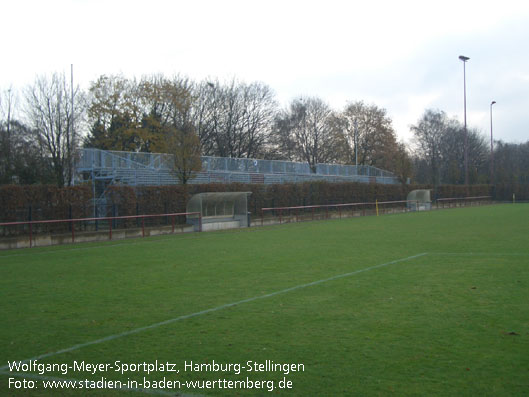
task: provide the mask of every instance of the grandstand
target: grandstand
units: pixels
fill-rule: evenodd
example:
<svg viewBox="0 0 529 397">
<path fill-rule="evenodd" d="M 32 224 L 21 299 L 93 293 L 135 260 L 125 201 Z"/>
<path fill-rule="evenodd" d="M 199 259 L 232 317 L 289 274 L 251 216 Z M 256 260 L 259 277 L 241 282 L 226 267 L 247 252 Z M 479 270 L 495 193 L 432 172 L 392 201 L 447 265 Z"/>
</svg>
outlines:
<svg viewBox="0 0 529 397">
<path fill-rule="evenodd" d="M 358 166 L 327 164 L 316 164 L 316 174 L 312 172 L 309 164 L 305 163 L 284 161 L 202 156 L 202 169 L 187 183 L 194 184 L 221 183 L 276 184 L 317 181 L 395 184 L 400 183 L 394 174 L 371 166 Z M 108 151 L 90 148 L 80 149 L 77 159 L 76 166 L 75 184 L 92 182 L 94 198 L 94 217 L 107 213 L 105 192 L 108 186 L 115 185 L 145 186 L 174 185 L 180 182 L 171 168 L 173 162 L 171 154 L 116 151 Z"/>
<path fill-rule="evenodd" d="M 202 171 L 198 172 L 189 182 L 193 184 L 216 183 L 233 183 L 274 184 L 316 181 L 397 184 L 398 180 L 393 173 L 370 166 L 358 166 L 327 164 L 316 164 L 316 174 L 312 172 L 308 164 L 304 163 L 283 161 L 202 156 Z M 98 190 L 112 184 L 124 184 L 133 186 L 148 185 L 171 185 L 180 183 L 171 170 L 172 155 L 168 154 L 112 151 L 107 151 L 96 149 L 81 149 L 76 165 L 76 182 L 94 181 L 98 186 Z"/>
</svg>

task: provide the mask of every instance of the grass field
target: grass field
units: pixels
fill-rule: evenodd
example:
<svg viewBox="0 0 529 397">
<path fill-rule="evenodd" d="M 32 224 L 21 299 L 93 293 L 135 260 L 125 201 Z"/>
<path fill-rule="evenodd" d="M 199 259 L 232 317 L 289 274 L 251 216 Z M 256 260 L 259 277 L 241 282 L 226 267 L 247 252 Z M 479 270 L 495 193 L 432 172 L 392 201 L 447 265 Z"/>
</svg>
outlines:
<svg viewBox="0 0 529 397">
<path fill-rule="evenodd" d="M 141 393 L 172 395 L 294 395 L 299 396 L 460 395 L 529 396 L 529 204 L 516 204 L 290 224 L 232 231 L 0 252 L 1 320 L 0 395 L 28 396 L 137 395 Z M 44 389 L 56 380 L 83 380 L 82 389 Z M 91 389 L 104 381 L 120 381 L 131 390 Z M 213 388 L 194 388 L 185 381 L 209 380 Z M 228 371 L 205 372 L 215 364 L 232 364 Z M 154 388 L 170 381 L 180 382 L 180 388 Z M 193 372 L 184 364 L 211 364 Z M 14 360 L 31 368 L 9 369 Z M 158 371 L 149 372 L 158 360 Z M 86 363 L 104 365 L 93 368 Z"/>
</svg>

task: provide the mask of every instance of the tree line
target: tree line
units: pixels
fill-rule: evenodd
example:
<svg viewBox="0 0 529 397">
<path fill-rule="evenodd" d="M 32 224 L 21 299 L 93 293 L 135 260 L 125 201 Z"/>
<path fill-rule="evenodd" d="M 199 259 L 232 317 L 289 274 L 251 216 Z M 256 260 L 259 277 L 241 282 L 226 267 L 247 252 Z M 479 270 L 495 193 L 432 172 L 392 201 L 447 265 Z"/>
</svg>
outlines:
<svg viewBox="0 0 529 397">
<path fill-rule="evenodd" d="M 293 99 L 286 107 L 280 107 L 272 89 L 265 83 L 210 80 L 196 81 L 180 76 L 151 75 L 136 79 L 119 75 L 101 76 L 90 84 L 86 91 L 72 85 L 63 73 L 40 77 L 20 92 L 5 89 L 0 96 L 0 184 L 17 183 L 21 184 L 50 183 L 63 186 L 72 184 L 76 152 L 81 146 L 109 150 L 174 153 L 176 174 L 184 184 L 200 166 L 200 155 L 284 160 L 306 162 L 315 171 L 317 163 L 331 163 L 369 165 L 394 172 L 404 184 L 410 178 L 417 183 L 440 184 L 464 184 L 464 131 L 460 123 L 440 110 L 427 109 L 411 130 L 415 139 L 408 145 L 398 141 L 392 122 L 385 109 L 360 101 L 349 102 L 342 110 L 333 109 L 320 97 L 301 97 Z M 497 142 L 494 153 L 494 178 L 527 183 L 529 142 L 520 145 Z M 471 184 L 491 182 L 491 158 L 486 137 L 477 130 L 468 128 L 469 179 Z"/>
</svg>

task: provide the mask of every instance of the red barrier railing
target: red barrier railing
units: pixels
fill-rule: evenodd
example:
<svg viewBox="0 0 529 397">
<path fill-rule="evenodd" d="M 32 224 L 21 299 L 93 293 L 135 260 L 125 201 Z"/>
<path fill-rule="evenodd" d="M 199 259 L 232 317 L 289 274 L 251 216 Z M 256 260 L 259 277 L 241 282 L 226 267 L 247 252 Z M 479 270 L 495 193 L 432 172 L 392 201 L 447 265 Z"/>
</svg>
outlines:
<svg viewBox="0 0 529 397">
<path fill-rule="evenodd" d="M 50 220 L 28 221 L 14 222 L 0 223 L 0 227 L 21 226 L 27 225 L 29 229 L 29 246 L 32 247 L 33 239 L 33 226 L 36 225 L 59 224 L 70 224 L 72 243 L 75 242 L 75 224 L 83 222 L 93 222 L 108 221 L 109 229 L 109 240 L 112 240 L 112 225 L 114 221 L 123 220 L 141 219 L 142 237 L 145 237 L 145 219 L 159 218 L 164 217 L 171 219 L 172 233 L 175 231 L 175 219 L 179 216 L 186 216 L 190 215 L 198 217 L 198 231 L 202 232 L 202 217 L 200 212 L 185 212 L 183 213 L 173 213 L 165 214 L 145 215 L 119 216 L 88 218 L 63 219 L 55 220 Z"/>
<path fill-rule="evenodd" d="M 457 207 L 459 203 L 464 203 L 466 207 L 466 203 L 470 202 L 470 205 L 472 205 L 472 202 L 477 202 L 478 204 L 483 201 L 491 201 L 493 196 L 477 196 L 475 197 L 453 198 L 441 198 L 436 200 L 436 209 L 442 208 L 446 208 L 447 205 L 448 208 Z"/>
<path fill-rule="evenodd" d="M 279 223 L 282 223 L 283 217 L 284 215 L 293 213 L 290 211 L 295 211 L 295 217 L 296 221 L 299 221 L 299 215 L 300 211 L 310 210 L 311 214 L 311 220 L 315 220 L 316 210 L 325 210 L 324 220 L 329 218 L 329 210 L 334 210 L 338 212 L 339 218 L 342 218 L 342 212 L 346 212 L 349 207 L 353 213 L 357 209 L 361 210 L 364 217 L 366 214 L 366 210 L 371 208 L 376 211 L 377 215 L 380 209 L 383 213 L 388 207 L 390 205 L 394 206 L 403 203 L 405 208 L 408 203 L 414 203 L 417 209 L 419 208 L 417 200 L 401 200 L 399 201 L 391 201 L 354 203 L 319 205 L 299 206 L 284 207 L 262 208 L 261 211 L 261 225 L 264 225 L 264 216 L 265 212 L 278 211 Z"/>
<path fill-rule="evenodd" d="M 292 216 L 292 211 L 295 211 L 294 215 L 296 222 L 299 221 L 299 213 L 302 211 L 310 210 L 311 214 L 311 220 L 315 220 L 315 211 L 325 209 L 324 219 L 329 219 L 329 210 L 335 209 L 338 213 L 340 219 L 342 216 L 342 210 L 350 208 L 353 212 L 360 207 L 361 215 L 366 216 L 366 209 L 375 210 L 378 216 L 379 210 L 384 213 L 389 206 L 393 206 L 404 203 L 405 211 L 412 210 L 406 205 L 413 202 L 415 210 L 420 211 L 421 207 L 419 201 L 413 200 L 402 200 L 400 201 L 391 201 L 355 203 L 321 205 L 299 206 L 283 207 L 261 208 L 261 225 L 264 224 L 264 213 L 278 211 L 279 224 L 283 223 L 284 216 Z M 475 196 L 477 197 L 454 198 L 444 198 L 436 200 L 436 209 L 440 208 L 439 203 L 443 205 L 441 208 L 445 208 L 445 202 L 451 209 L 451 204 L 461 202 L 465 204 L 470 203 L 471 206 L 473 202 L 480 203 L 484 201 L 491 200 L 492 196 Z"/>
</svg>

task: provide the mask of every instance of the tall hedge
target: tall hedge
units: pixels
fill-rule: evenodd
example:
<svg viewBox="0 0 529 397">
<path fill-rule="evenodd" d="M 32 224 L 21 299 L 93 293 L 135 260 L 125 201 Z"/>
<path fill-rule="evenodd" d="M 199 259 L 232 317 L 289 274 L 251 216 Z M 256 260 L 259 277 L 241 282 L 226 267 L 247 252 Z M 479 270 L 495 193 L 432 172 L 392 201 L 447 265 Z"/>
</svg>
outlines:
<svg viewBox="0 0 529 397">
<path fill-rule="evenodd" d="M 188 199 L 194 194 L 204 192 L 239 191 L 248 191 L 252 193 L 249 198 L 249 211 L 256 216 L 263 207 L 333 204 L 342 203 L 404 200 L 410 190 L 421 188 L 433 190 L 433 186 L 368 184 L 356 183 L 332 183 L 320 181 L 295 184 L 277 184 L 273 185 L 253 184 L 220 184 L 157 186 L 111 186 L 107 191 L 107 208 L 113 208 L 105 214 L 128 215 L 185 212 Z M 93 213 L 91 185 L 59 188 L 54 186 L 40 185 L 21 186 L 15 185 L 2 185 L 0 189 L 0 222 L 32 220 L 77 218 L 90 217 Z M 473 185 L 468 187 L 457 185 L 445 185 L 437 187 L 432 198 L 441 198 L 494 195 L 500 200 L 512 200 L 512 193 L 516 194 L 517 200 L 529 200 L 529 185 L 508 186 L 500 184 L 493 189 L 488 185 Z"/>
<path fill-rule="evenodd" d="M 86 185 L 60 188 L 52 185 L 28 185 L 24 186 L 16 185 L 0 185 L 0 221 L 5 222 L 32 220 L 40 220 L 74 218 L 82 218 L 89 217 L 91 213 L 88 205 L 91 201 L 92 197 L 92 190 L 90 186 Z"/>
</svg>

